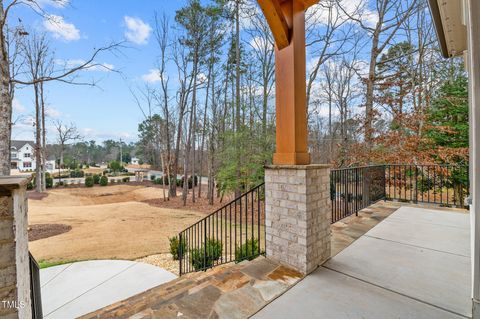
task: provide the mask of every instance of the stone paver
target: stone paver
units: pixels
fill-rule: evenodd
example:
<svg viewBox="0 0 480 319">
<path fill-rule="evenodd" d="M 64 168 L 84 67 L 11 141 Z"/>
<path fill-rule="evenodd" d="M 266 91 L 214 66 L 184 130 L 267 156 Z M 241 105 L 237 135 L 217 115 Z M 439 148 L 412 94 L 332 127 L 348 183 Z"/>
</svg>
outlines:
<svg viewBox="0 0 480 319">
<path fill-rule="evenodd" d="M 133 318 L 137 319 L 152 318 L 236 318 L 246 318 L 253 314 L 284 292 L 293 284 L 297 282 L 302 278 L 301 274 L 263 257 L 259 257 L 254 261 L 222 266 L 205 272 L 186 275 L 171 282 L 154 288 L 135 296 L 84 316 L 81 318 Z"/>
</svg>

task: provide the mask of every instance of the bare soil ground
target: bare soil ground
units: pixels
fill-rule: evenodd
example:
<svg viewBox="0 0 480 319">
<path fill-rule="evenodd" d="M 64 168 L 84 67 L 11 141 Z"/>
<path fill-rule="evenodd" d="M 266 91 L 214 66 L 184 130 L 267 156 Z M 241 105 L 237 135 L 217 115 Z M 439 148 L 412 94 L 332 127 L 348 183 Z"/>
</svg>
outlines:
<svg viewBox="0 0 480 319">
<path fill-rule="evenodd" d="M 169 249 L 168 237 L 176 235 L 181 230 L 203 217 L 205 213 L 188 210 L 166 207 L 158 207 L 144 202 L 158 199 L 163 197 L 163 192 L 161 188 L 153 187 L 121 185 L 104 187 L 60 189 L 49 190 L 46 197 L 33 195 L 34 199 L 29 199 L 29 221 L 30 227 L 35 228 L 42 224 L 60 224 L 70 226 L 71 230 L 67 232 L 30 242 L 30 249 L 37 260 L 54 261 L 101 259 L 137 259 L 145 256 L 168 253 Z"/>
</svg>

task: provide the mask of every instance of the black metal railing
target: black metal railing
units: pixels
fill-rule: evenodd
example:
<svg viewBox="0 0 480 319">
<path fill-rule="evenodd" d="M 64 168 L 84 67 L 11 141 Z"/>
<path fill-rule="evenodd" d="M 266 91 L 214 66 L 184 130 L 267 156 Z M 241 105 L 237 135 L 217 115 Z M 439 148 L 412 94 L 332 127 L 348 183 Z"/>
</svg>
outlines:
<svg viewBox="0 0 480 319">
<path fill-rule="evenodd" d="M 452 207 L 466 207 L 465 200 L 469 193 L 469 169 L 467 165 L 416 165 L 403 164 L 399 165 L 386 165 L 386 183 L 385 187 L 387 200 L 393 200 L 405 202 L 437 204 L 443 206 Z"/>
<path fill-rule="evenodd" d="M 468 166 L 464 165 L 425 165 L 403 164 L 390 164 L 371 166 L 335 169 L 331 170 L 330 185 L 332 208 L 332 224 L 355 213 L 357 216 L 359 211 L 380 200 L 391 200 L 405 202 L 435 204 L 448 207 L 466 207 L 465 200 L 469 193 Z"/>
<path fill-rule="evenodd" d="M 265 253 L 265 184 L 263 183 L 247 192 L 191 226 L 180 232 L 178 237 L 179 243 L 179 269 L 180 275 L 192 272 L 205 270 L 223 264 L 253 259 Z"/>
<path fill-rule="evenodd" d="M 330 195 L 332 206 L 332 214 L 331 223 L 334 223 L 353 214 L 358 214 L 358 212 L 376 202 L 385 198 L 385 166 L 379 165 L 377 166 L 371 166 L 348 168 L 335 169 L 331 170 L 330 183 Z"/>
<path fill-rule="evenodd" d="M 32 319 L 43 319 L 42 307 L 41 296 L 40 273 L 40 268 L 37 262 L 29 251 L 29 259 L 30 281 L 30 287 L 32 307 Z"/>
</svg>

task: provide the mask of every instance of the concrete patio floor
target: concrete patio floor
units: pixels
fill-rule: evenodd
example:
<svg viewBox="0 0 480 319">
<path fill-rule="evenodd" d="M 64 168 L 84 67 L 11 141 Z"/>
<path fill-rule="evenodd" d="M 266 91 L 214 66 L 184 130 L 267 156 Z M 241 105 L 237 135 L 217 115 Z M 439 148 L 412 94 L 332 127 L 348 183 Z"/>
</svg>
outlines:
<svg viewBox="0 0 480 319">
<path fill-rule="evenodd" d="M 258 319 L 285 318 L 449 318 L 463 318 L 471 316 L 470 281 L 470 253 L 469 214 L 438 209 L 403 206 L 335 256 L 280 297 L 268 305 L 252 318 Z"/>
<path fill-rule="evenodd" d="M 97 260 L 68 264 L 42 269 L 40 274 L 43 314 L 45 319 L 62 319 L 75 318 L 137 294 L 151 288 L 170 281 L 178 277 L 173 274 L 160 268 L 148 264 L 119 260 Z"/>
</svg>

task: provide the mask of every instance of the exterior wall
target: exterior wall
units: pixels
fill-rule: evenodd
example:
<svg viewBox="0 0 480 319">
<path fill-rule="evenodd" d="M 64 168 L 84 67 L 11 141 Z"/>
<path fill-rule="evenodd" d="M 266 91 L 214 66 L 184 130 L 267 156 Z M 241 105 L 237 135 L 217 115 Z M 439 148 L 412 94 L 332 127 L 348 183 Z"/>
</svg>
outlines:
<svg viewBox="0 0 480 319">
<path fill-rule="evenodd" d="M 471 239 L 472 277 L 472 302 L 473 318 L 480 318 L 480 309 L 479 305 L 480 301 L 480 79 L 480 39 L 477 34 L 480 34 L 480 2 L 476 0 L 468 0 L 464 2 L 467 6 L 466 10 L 467 16 L 468 47 L 467 64 L 469 74 L 470 112 L 470 150 L 471 186 L 470 184 L 472 202 L 470 207 L 471 215 Z"/>
<path fill-rule="evenodd" d="M 266 198 L 266 255 L 305 274 L 309 274 L 330 257 L 330 237 L 331 207 L 329 191 L 329 179 L 330 167 L 325 165 L 299 165 L 297 166 L 271 166 L 266 168 L 265 176 Z"/>
<path fill-rule="evenodd" d="M 28 235 L 27 228 L 28 224 L 27 213 L 27 203 L 25 186 L 14 190 L 5 190 L 0 183 L 0 318 L 31 318 L 30 277 L 28 247 Z"/>
</svg>

